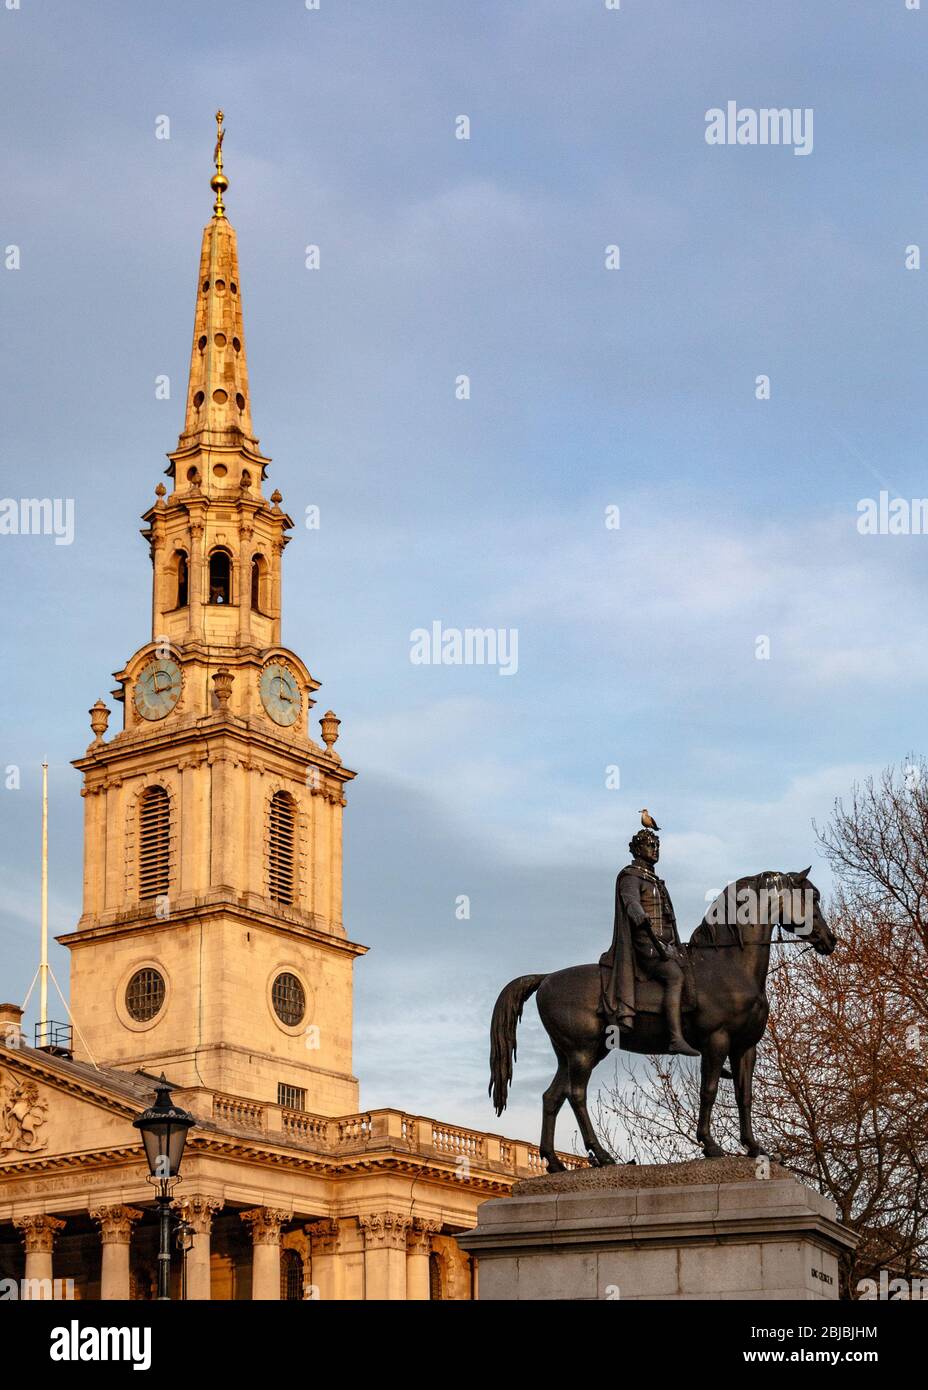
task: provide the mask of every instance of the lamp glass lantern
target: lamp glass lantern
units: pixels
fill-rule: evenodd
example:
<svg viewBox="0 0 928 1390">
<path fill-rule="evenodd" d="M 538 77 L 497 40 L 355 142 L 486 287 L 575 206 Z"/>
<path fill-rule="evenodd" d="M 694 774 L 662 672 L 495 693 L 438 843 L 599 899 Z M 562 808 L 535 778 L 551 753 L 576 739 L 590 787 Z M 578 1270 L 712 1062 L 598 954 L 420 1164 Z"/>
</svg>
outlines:
<svg viewBox="0 0 928 1390">
<path fill-rule="evenodd" d="M 155 1103 L 132 1123 L 141 1133 L 151 1176 L 156 1181 L 166 1184 L 178 1178 L 188 1130 L 196 1122 L 193 1116 L 173 1103 L 166 1079 L 163 1074 L 156 1091 Z"/>
</svg>

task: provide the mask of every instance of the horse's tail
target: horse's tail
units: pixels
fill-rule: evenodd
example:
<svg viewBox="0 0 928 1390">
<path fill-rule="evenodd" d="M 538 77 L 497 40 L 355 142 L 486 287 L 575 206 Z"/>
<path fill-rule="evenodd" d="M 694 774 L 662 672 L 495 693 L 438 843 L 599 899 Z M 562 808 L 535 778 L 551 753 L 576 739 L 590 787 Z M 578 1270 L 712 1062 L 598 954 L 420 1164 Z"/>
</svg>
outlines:
<svg viewBox="0 0 928 1390">
<path fill-rule="evenodd" d="M 546 976 L 540 974 L 515 978 L 503 988 L 495 1004 L 492 1016 L 490 1032 L 490 1083 L 488 1091 L 492 1098 L 496 1114 L 501 1115 L 506 1106 L 509 1085 L 512 1079 L 513 1065 L 516 1058 L 516 1032 L 526 1000 L 536 991 Z"/>
</svg>

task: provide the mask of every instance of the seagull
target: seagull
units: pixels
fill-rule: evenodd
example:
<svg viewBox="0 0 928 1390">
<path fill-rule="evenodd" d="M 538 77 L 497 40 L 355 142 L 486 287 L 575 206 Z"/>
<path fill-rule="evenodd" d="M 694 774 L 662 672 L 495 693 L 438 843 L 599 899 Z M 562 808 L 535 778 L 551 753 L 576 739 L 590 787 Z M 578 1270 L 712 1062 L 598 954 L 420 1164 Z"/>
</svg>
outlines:
<svg viewBox="0 0 928 1390">
<path fill-rule="evenodd" d="M 647 808 L 642 808 L 640 813 L 641 817 L 641 823 L 643 827 L 659 832 L 660 828 L 650 814 Z"/>
</svg>

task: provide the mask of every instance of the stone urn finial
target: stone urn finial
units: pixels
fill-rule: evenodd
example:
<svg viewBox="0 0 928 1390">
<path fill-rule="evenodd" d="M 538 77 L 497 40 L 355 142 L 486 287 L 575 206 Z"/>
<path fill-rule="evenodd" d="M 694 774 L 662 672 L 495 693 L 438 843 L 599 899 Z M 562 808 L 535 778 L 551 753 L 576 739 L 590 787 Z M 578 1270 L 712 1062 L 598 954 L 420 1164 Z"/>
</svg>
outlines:
<svg viewBox="0 0 928 1390">
<path fill-rule="evenodd" d="M 221 711 L 226 711 L 229 705 L 234 677 L 231 671 L 224 667 L 218 670 L 212 677 L 217 700 Z"/>
<path fill-rule="evenodd" d="M 282 499 L 282 495 L 278 489 L 275 489 L 271 496 L 271 500 L 275 510 L 279 510 Z"/>
<path fill-rule="evenodd" d="M 164 500 L 167 490 L 165 486 L 162 482 L 159 482 L 155 489 L 157 499 L 156 506 L 161 508 L 165 505 Z"/>
<path fill-rule="evenodd" d="M 102 742 L 108 726 L 111 712 L 102 699 L 98 699 L 89 711 L 91 728 L 95 736 L 95 743 Z"/>
<path fill-rule="evenodd" d="M 322 735 L 328 755 L 338 760 L 339 755 L 334 752 L 334 746 L 339 736 L 340 721 L 330 709 L 320 720 Z"/>
</svg>

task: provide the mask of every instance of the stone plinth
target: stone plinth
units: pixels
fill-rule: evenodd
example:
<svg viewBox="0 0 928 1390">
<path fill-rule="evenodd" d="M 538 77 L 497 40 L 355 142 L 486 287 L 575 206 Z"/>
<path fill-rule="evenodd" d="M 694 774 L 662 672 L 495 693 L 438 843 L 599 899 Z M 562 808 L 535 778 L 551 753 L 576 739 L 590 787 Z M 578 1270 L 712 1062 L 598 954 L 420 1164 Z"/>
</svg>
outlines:
<svg viewBox="0 0 928 1390">
<path fill-rule="evenodd" d="M 726 1300 L 834 1300 L 839 1296 L 838 1257 L 855 1246 L 856 1237 L 837 1221 L 834 1205 L 774 1163 L 764 1168 L 745 1156 L 678 1164 L 585 1169 L 529 1179 L 516 1184 L 512 1196 L 481 1204 L 476 1228 L 456 1238 L 461 1246 L 479 1259 L 479 1296 L 482 1300 L 703 1299 Z"/>
</svg>

